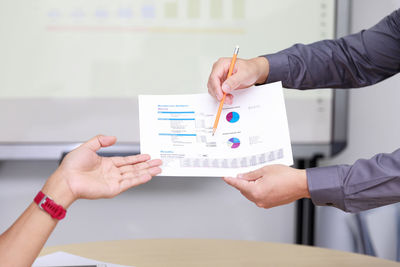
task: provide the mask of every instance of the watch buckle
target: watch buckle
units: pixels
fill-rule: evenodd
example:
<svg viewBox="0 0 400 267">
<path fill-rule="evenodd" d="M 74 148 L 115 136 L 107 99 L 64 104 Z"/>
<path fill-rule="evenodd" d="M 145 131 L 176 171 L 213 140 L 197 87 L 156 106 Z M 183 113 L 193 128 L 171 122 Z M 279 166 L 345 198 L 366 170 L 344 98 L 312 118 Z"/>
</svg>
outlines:
<svg viewBox="0 0 400 267">
<path fill-rule="evenodd" d="M 39 203 L 38 205 L 40 209 L 44 210 L 42 206 L 42 204 L 46 204 L 44 203 L 48 200 L 47 199 L 51 200 L 51 198 L 49 198 L 46 194 Z"/>
</svg>

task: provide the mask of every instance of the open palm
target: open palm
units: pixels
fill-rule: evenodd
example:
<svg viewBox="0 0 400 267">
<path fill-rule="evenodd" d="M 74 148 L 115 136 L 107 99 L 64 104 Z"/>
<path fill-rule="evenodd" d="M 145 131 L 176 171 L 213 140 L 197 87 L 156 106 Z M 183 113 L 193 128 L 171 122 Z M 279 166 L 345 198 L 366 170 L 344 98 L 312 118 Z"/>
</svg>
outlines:
<svg viewBox="0 0 400 267">
<path fill-rule="evenodd" d="M 147 182 L 155 175 L 159 174 L 162 170 L 158 167 L 162 164 L 160 160 L 150 160 L 150 155 L 138 155 L 123 157 L 101 157 L 96 152 L 102 147 L 112 146 L 116 141 L 115 137 L 100 135 L 93 138 L 68 154 L 62 162 L 58 171 L 63 173 L 63 176 L 67 178 L 67 182 L 74 197 L 79 198 L 95 199 L 100 198 L 110 198 L 130 188 Z"/>
</svg>

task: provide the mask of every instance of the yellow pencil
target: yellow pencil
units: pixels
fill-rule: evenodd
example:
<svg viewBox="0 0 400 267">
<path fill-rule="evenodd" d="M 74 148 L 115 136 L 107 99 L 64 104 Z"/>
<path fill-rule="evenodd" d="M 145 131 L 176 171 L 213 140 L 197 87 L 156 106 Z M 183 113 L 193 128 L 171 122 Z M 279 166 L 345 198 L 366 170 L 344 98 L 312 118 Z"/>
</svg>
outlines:
<svg viewBox="0 0 400 267">
<path fill-rule="evenodd" d="M 215 120 L 213 128 L 213 137 L 215 133 L 217 128 L 224 103 L 226 95 L 225 91 L 223 94 L 223 98 L 221 99 L 217 114 Z M 239 50 L 239 46 L 236 46 L 234 52 L 229 69 L 228 76 L 227 74 L 227 79 L 231 76 L 234 68 L 237 57 Z"/>
</svg>

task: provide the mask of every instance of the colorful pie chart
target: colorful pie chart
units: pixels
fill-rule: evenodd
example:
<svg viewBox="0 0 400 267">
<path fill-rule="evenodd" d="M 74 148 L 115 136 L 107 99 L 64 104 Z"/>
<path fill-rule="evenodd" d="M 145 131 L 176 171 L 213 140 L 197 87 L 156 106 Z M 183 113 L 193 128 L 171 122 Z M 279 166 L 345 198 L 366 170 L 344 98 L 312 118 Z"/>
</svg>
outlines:
<svg viewBox="0 0 400 267">
<path fill-rule="evenodd" d="M 239 147 L 240 145 L 240 141 L 239 139 L 234 137 L 235 138 L 230 138 L 227 143 L 230 148 L 235 149 Z"/>
<path fill-rule="evenodd" d="M 226 120 L 231 123 L 234 123 L 238 121 L 240 117 L 239 113 L 235 112 L 229 112 L 226 116 Z"/>
</svg>

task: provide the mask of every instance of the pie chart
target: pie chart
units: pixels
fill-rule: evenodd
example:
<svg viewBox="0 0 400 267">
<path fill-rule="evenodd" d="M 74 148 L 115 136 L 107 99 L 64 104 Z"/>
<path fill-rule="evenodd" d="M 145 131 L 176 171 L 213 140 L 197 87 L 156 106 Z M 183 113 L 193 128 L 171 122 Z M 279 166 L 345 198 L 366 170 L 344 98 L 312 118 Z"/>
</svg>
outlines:
<svg viewBox="0 0 400 267">
<path fill-rule="evenodd" d="M 230 148 L 235 149 L 239 147 L 240 145 L 240 140 L 238 138 L 232 137 L 234 138 L 230 138 L 227 143 Z"/>
<path fill-rule="evenodd" d="M 231 123 L 234 123 L 238 121 L 240 117 L 239 113 L 235 112 L 229 112 L 226 116 L 226 120 Z"/>
</svg>

